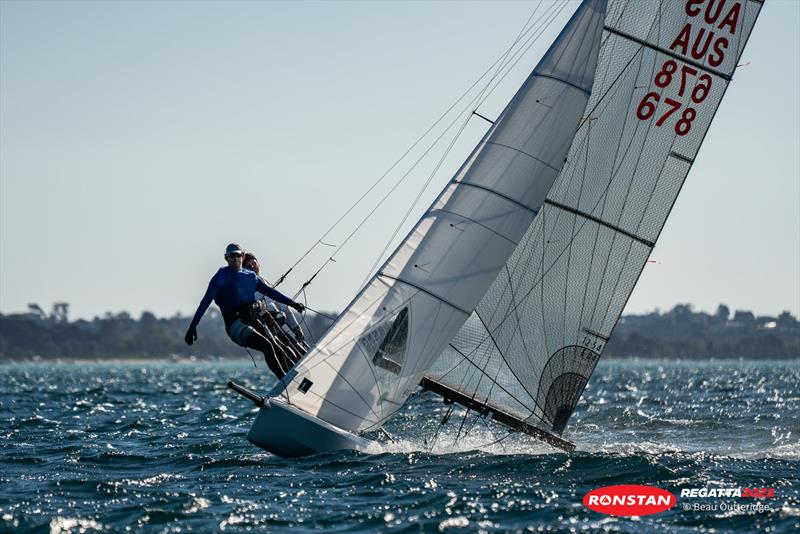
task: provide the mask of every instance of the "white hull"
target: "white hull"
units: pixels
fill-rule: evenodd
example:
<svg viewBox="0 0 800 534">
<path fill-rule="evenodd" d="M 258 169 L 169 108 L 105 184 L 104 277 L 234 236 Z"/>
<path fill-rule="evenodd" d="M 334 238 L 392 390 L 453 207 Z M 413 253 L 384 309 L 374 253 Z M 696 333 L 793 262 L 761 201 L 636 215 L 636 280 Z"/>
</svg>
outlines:
<svg viewBox="0 0 800 534">
<path fill-rule="evenodd" d="M 268 398 L 260 410 L 247 436 L 251 443 L 284 458 L 298 457 L 341 450 L 354 450 L 365 451 L 373 442 L 336 427 L 287 404 L 281 398 Z"/>
</svg>

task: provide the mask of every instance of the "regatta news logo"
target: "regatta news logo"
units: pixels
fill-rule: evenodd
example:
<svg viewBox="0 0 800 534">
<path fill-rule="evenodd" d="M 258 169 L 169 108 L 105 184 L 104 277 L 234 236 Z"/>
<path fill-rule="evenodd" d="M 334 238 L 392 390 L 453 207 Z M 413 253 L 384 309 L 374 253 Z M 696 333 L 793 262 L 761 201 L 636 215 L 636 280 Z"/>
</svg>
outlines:
<svg viewBox="0 0 800 534">
<path fill-rule="evenodd" d="M 671 509 L 676 503 L 676 497 L 668 491 L 655 487 L 639 485 L 616 485 L 599 488 L 591 491 L 584 496 L 583 503 L 589 509 L 604 514 L 618 516 L 641 516 L 659 513 Z"/>
<path fill-rule="evenodd" d="M 731 497 L 761 499 L 776 498 L 776 488 L 772 487 L 704 487 L 702 488 L 682 488 L 680 496 L 683 498 L 704 498 Z"/>
</svg>

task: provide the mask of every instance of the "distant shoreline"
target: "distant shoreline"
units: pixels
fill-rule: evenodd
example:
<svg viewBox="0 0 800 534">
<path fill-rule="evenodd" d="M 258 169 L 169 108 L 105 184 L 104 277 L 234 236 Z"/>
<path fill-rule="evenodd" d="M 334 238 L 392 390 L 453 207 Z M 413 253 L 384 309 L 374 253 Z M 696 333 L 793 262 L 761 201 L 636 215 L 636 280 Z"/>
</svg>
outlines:
<svg viewBox="0 0 800 534">
<path fill-rule="evenodd" d="M 28 314 L 0 315 L 0 361 L 71 361 L 82 362 L 105 361 L 221 361 L 225 362 L 248 361 L 251 357 L 229 339 L 218 311 L 210 309 L 198 328 L 198 339 L 190 349 L 183 339 L 191 319 L 187 317 L 158 318 L 146 311 L 137 320 L 124 311 L 89 320 L 69 321 L 66 304 L 48 314 L 33 304 Z M 693 311 L 691 305 L 681 303 L 668 312 L 622 316 L 610 333 L 607 343 L 587 349 L 601 353 L 604 359 L 727 360 L 800 360 L 800 323 L 788 310 L 774 316 L 757 316 L 746 310 L 731 310 L 721 303 L 714 314 Z M 304 317 L 302 328 L 311 345 L 326 333 L 336 312 Z M 581 336 L 564 337 L 566 343 L 581 343 Z M 551 346 L 546 350 L 557 351 L 560 346 Z M 252 357 L 261 361 L 261 355 L 254 353 Z"/>
<path fill-rule="evenodd" d="M 0 358 L 0 365 L 7 364 L 82 364 L 105 363 L 172 363 L 181 364 L 204 363 L 242 363 L 244 362 L 252 364 L 252 360 L 248 357 L 232 357 L 188 356 L 174 357 L 170 356 L 158 357 L 130 357 L 126 356 L 116 357 L 109 357 L 85 358 Z"/>
<path fill-rule="evenodd" d="M 188 356 L 179 358 L 167 357 L 122 357 L 90 358 L 22 359 L 0 358 L 0 366 L 5 365 L 31 364 L 40 365 L 80 365 L 103 364 L 149 364 L 158 363 L 188 365 L 195 364 L 224 364 L 239 363 L 252 365 L 252 359 L 245 357 L 197 357 L 193 358 Z M 669 357 L 655 357 L 602 356 L 600 363 L 621 362 L 631 361 L 638 362 L 666 363 L 673 362 L 679 363 L 684 362 L 698 363 L 703 362 L 771 362 L 775 363 L 786 362 L 800 362 L 800 357 L 792 358 L 769 357 L 755 358 L 736 357 L 725 358 Z M 260 368 L 264 362 L 257 359 L 256 362 Z"/>
</svg>

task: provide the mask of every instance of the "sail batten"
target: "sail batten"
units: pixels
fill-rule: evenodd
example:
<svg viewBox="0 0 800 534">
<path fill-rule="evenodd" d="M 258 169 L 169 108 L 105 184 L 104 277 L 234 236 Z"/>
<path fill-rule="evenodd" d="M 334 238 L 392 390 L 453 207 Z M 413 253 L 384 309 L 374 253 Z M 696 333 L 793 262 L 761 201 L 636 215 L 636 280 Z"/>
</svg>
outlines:
<svg viewBox="0 0 800 534">
<path fill-rule="evenodd" d="M 567 80 L 561 79 L 555 76 L 550 75 L 536 72 L 531 75 L 546 78 L 562 83 L 580 91 L 584 93 L 588 98 L 590 95 L 590 90 L 588 90 Z"/>
<path fill-rule="evenodd" d="M 612 224 L 606 221 L 592 215 L 549 199 L 545 200 L 545 204 L 558 208 L 596 223 L 623 234 L 651 248 L 655 248 L 655 243 Z"/>
<path fill-rule="evenodd" d="M 391 276 L 380 271 L 377 276 L 389 279 L 409 286 L 428 295 L 446 305 L 467 315 L 468 315 L 472 312 L 463 309 L 444 298 L 410 281 L 397 277 Z"/>
<path fill-rule="evenodd" d="M 491 188 L 474 183 L 455 180 L 453 183 L 457 184 L 461 184 L 465 187 L 472 187 L 492 194 L 514 204 L 520 208 L 529 212 L 534 216 L 538 214 L 538 210 L 530 207 L 527 205 L 519 202 L 501 192 Z"/>
</svg>

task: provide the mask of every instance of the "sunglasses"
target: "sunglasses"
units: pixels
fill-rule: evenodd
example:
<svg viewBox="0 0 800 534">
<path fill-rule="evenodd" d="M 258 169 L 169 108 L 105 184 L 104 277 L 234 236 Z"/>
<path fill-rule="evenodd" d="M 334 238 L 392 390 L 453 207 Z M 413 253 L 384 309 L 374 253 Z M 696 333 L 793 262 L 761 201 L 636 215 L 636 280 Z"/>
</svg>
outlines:
<svg viewBox="0 0 800 534">
<path fill-rule="evenodd" d="M 228 258 L 232 258 L 230 259 L 237 258 L 241 258 L 243 255 L 239 253 L 235 253 L 225 256 Z"/>
</svg>

